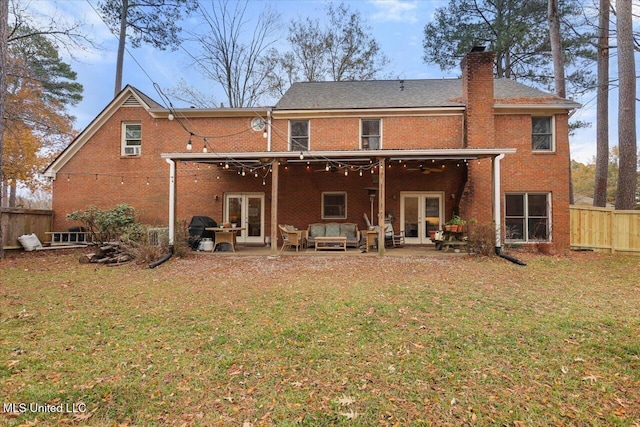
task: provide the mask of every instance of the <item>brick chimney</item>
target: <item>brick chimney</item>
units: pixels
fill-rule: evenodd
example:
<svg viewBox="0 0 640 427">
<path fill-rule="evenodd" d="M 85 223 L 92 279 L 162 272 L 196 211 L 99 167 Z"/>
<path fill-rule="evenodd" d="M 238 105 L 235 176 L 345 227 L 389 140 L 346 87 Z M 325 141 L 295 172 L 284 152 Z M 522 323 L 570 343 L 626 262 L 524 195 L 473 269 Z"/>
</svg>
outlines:
<svg viewBox="0 0 640 427">
<path fill-rule="evenodd" d="M 494 107 L 494 83 L 493 68 L 495 52 L 484 52 L 482 48 L 475 48 L 463 58 L 461 63 L 462 73 L 462 100 L 466 104 L 465 119 L 465 148 L 490 148 L 495 146 Z"/>
</svg>

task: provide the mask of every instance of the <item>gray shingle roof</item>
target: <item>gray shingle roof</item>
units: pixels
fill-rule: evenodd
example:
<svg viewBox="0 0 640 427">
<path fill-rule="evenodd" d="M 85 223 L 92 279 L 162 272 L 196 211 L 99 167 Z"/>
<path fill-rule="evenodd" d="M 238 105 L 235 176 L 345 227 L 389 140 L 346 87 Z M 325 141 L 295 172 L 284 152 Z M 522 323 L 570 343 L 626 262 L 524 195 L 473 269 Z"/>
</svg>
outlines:
<svg viewBox="0 0 640 427">
<path fill-rule="evenodd" d="M 276 105 L 276 110 L 335 109 L 413 108 L 444 107 L 462 107 L 462 79 L 426 79 L 419 80 L 390 80 L 327 82 L 302 82 L 293 84 Z M 509 103 L 502 100 L 517 99 L 521 105 L 523 98 L 530 99 L 533 103 L 556 104 L 566 105 L 571 102 L 547 93 L 507 79 L 495 79 L 494 96 L 501 103 Z"/>
</svg>

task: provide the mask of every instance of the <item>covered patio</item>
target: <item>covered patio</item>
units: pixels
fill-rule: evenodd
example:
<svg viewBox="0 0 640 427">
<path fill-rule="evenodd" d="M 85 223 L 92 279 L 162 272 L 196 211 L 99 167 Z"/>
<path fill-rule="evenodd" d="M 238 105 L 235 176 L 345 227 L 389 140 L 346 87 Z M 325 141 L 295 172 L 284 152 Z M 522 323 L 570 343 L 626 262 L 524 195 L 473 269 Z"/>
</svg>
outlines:
<svg viewBox="0 0 640 427">
<path fill-rule="evenodd" d="M 377 216 L 370 218 L 373 224 L 384 224 L 387 210 L 386 194 L 389 182 L 387 176 L 393 166 L 394 177 L 392 182 L 394 189 L 407 185 L 418 176 L 429 174 L 435 168 L 458 167 L 458 172 L 465 175 L 457 189 L 460 195 L 466 182 L 467 168 L 471 162 L 490 161 L 492 193 L 490 199 L 485 201 L 492 206 L 493 219 L 499 231 L 501 223 L 500 161 L 505 155 L 515 153 L 515 149 L 464 149 L 384 150 L 308 151 L 262 152 L 242 152 L 162 153 L 161 156 L 169 165 L 169 244 L 173 245 L 175 234 L 177 187 L 176 165 L 182 163 L 215 165 L 224 170 L 237 170 L 239 175 L 249 174 L 262 179 L 262 186 L 270 179 L 269 205 L 270 211 L 269 221 L 264 221 L 271 242 L 278 242 L 279 232 L 278 225 L 282 223 L 279 203 L 285 202 L 281 197 L 281 184 L 304 178 L 286 176 L 288 169 L 304 169 L 322 172 L 333 172 L 332 177 L 354 175 L 361 177 L 366 174 L 375 175 L 377 185 L 363 187 L 371 192 L 375 192 L 377 201 Z M 415 252 L 434 251 L 421 245 L 407 245 L 406 249 L 397 248 L 389 252 L 399 256 L 410 256 Z M 274 256 L 279 254 L 278 244 L 271 244 L 267 252 L 264 248 L 248 246 L 254 253 Z M 384 241 L 384 227 L 379 227 L 378 241 Z M 378 245 L 377 255 L 385 255 L 386 251 L 384 245 Z M 502 244 L 499 232 L 495 240 L 497 248 Z M 361 251 L 346 251 L 353 254 Z M 409 175 L 410 170 L 417 175 Z M 223 191 L 233 191 L 232 187 Z M 373 197 L 371 210 L 373 214 Z M 457 194 L 451 193 L 454 199 Z"/>
</svg>

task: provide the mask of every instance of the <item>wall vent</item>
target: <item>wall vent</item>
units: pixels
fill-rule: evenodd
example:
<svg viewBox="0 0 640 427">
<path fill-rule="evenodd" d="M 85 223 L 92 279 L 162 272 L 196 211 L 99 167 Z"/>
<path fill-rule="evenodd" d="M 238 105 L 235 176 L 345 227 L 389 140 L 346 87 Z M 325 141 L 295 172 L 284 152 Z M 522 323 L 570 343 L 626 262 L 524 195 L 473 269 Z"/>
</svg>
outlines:
<svg viewBox="0 0 640 427">
<path fill-rule="evenodd" d="M 130 95 L 125 101 L 123 105 L 126 106 L 134 106 L 136 107 L 141 106 L 140 102 L 132 95 Z"/>
</svg>

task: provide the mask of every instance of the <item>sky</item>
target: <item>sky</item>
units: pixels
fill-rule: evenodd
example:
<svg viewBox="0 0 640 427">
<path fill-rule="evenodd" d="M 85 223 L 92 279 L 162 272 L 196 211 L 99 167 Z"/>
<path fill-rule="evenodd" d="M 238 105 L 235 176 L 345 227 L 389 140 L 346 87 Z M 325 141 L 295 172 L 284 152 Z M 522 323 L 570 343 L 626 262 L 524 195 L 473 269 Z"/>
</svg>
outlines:
<svg viewBox="0 0 640 427">
<path fill-rule="evenodd" d="M 117 39 L 109 30 L 96 12 L 98 0 L 30 0 L 27 6 L 35 18 L 54 17 L 59 21 L 79 20 L 84 22 L 84 30 L 99 47 L 69 52 L 61 50 L 60 54 L 78 75 L 78 80 L 84 87 L 84 100 L 69 110 L 77 119 L 75 127 L 81 131 L 113 100 L 117 45 Z M 347 6 L 360 12 L 390 63 L 385 73 L 395 78 L 413 79 L 432 78 L 458 78 L 460 73 L 457 69 L 450 72 L 441 71 L 437 65 L 423 63 L 423 27 L 430 21 L 435 9 L 446 5 L 447 1 L 435 0 L 344 0 Z M 186 53 L 182 51 L 159 51 L 147 46 L 135 49 L 129 45 L 125 58 L 123 74 L 123 85 L 130 84 L 162 104 L 162 99 L 154 87 L 154 83 L 164 92 L 177 86 L 181 79 L 195 86 L 211 83 L 203 81 L 199 73 L 190 66 Z M 281 25 L 276 30 L 281 40 L 285 40 L 290 20 L 308 17 L 321 17 L 325 0 L 284 0 L 272 1 L 252 0 L 247 13 L 249 19 L 255 19 L 268 3 L 281 15 Z M 570 139 L 572 158 L 583 163 L 590 162 L 596 154 L 595 133 L 595 94 L 591 94 L 582 99 L 575 99 L 584 106 L 575 112 L 573 119 L 593 123 L 590 128 L 579 130 Z M 615 116 L 617 95 L 614 89 L 610 96 L 612 114 L 610 122 L 610 146 L 617 145 L 617 120 Z M 217 103 L 224 102 L 225 98 L 219 89 L 213 91 Z M 196 24 L 188 17 L 183 24 L 183 28 Z"/>
</svg>

